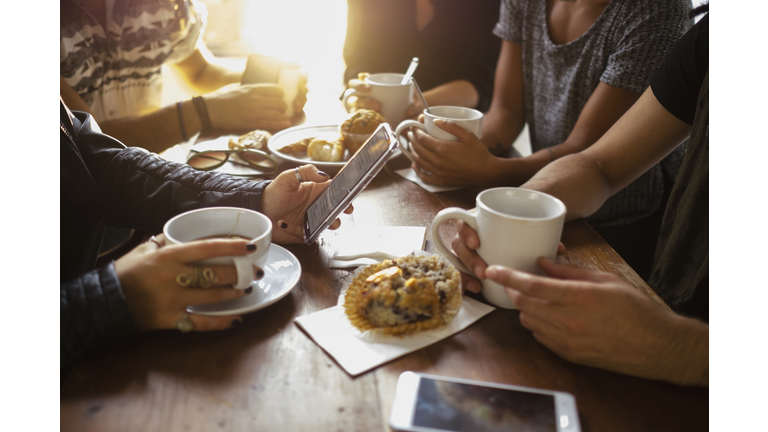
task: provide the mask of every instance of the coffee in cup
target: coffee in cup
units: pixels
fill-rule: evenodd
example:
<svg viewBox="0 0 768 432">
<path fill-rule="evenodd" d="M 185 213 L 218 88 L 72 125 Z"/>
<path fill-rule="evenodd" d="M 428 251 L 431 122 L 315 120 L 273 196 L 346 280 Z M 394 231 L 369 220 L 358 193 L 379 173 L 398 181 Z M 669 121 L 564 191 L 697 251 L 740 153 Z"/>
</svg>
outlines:
<svg viewBox="0 0 768 432">
<path fill-rule="evenodd" d="M 481 133 L 483 113 L 477 110 L 469 108 L 452 106 L 435 106 L 423 110 L 424 119 L 424 123 L 412 120 L 406 120 L 400 123 L 397 127 L 395 133 L 399 141 L 401 150 L 407 157 L 413 161 L 407 139 L 400 139 L 400 136 L 409 128 L 418 128 L 433 137 L 446 141 L 456 141 L 457 139 L 454 135 L 447 132 L 435 125 L 434 121 L 439 119 L 452 121 L 467 129 L 479 138 Z"/>
<path fill-rule="evenodd" d="M 212 258 L 189 264 L 202 266 L 213 265 L 233 265 L 237 268 L 238 281 L 233 288 L 240 289 L 245 289 L 251 286 L 255 278 L 253 266 L 262 267 L 266 264 L 267 257 L 271 242 L 272 222 L 267 216 L 249 209 L 230 207 L 212 207 L 189 211 L 178 215 L 166 222 L 163 231 L 167 244 L 184 244 L 192 241 L 215 238 L 238 238 L 247 240 L 257 245 L 256 251 L 244 256 L 229 256 Z"/>
<path fill-rule="evenodd" d="M 477 195 L 475 208 L 468 210 L 457 208 L 447 208 L 438 213 L 433 221 L 431 231 L 436 248 L 461 271 L 474 275 L 442 241 L 438 227 L 445 221 L 451 219 L 459 219 L 471 226 L 478 234 L 480 245 L 475 252 L 489 265 L 499 265 L 534 274 L 543 274 L 538 262 L 539 257 L 555 258 L 561 235 L 567 208 L 560 200 L 545 193 L 519 188 L 504 187 L 486 190 Z M 507 295 L 503 286 L 488 279 L 482 281 L 482 295 L 491 303 L 502 308 L 515 309 L 514 305 Z"/>
<path fill-rule="evenodd" d="M 350 89 L 344 93 L 342 100 L 343 107 L 347 108 L 347 101 L 350 96 L 365 97 L 377 100 L 381 103 L 381 114 L 389 124 L 394 125 L 399 123 L 406 118 L 406 112 L 412 100 L 413 92 L 413 87 L 411 83 L 401 84 L 404 75 L 395 73 L 377 73 L 366 76 L 363 81 L 370 86 L 370 91 L 366 93 Z"/>
</svg>

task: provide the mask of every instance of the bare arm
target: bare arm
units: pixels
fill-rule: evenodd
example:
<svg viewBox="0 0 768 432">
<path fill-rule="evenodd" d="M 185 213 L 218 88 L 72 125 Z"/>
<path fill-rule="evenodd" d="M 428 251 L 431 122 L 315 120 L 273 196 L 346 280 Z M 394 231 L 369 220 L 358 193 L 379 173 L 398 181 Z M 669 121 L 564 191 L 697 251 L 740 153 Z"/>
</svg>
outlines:
<svg viewBox="0 0 768 432">
<path fill-rule="evenodd" d="M 687 138 L 690 133 L 691 126 L 679 120 L 665 109 L 654 96 L 652 91 L 649 87 L 635 105 L 591 147 L 581 153 L 569 155 L 550 164 L 540 171 L 521 187 L 543 191 L 559 198 L 565 203 L 568 210 L 567 219 L 571 220 L 588 216 L 597 211 L 608 198 L 626 186 L 660 161 Z"/>
<path fill-rule="evenodd" d="M 198 48 L 184 60 L 173 65 L 172 69 L 174 69 L 177 74 L 194 93 L 203 94 L 211 92 L 229 84 L 241 82 L 242 76 L 242 71 L 234 71 L 220 65 L 210 62 L 206 57 L 202 51 Z"/>
<path fill-rule="evenodd" d="M 481 135 L 481 140 L 494 154 L 498 154 L 505 148 L 509 147 L 520 133 L 525 125 L 524 93 L 522 63 L 522 52 L 520 44 L 503 41 L 496 70 L 494 82 L 494 90 L 491 105 L 488 112 L 484 117 Z"/>
<path fill-rule="evenodd" d="M 582 110 L 574 127 L 564 142 L 556 146 L 541 150 L 526 158 L 506 159 L 491 157 L 475 145 L 471 136 L 461 140 L 463 148 L 438 149 L 439 144 L 445 147 L 456 147 L 456 145 L 445 145 L 440 141 L 422 134 L 417 134 L 416 152 L 425 159 L 423 167 L 434 175 L 422 174 L 422 179 L 433 184 L 464 184 L 483 186 L 507 185 L 516 187 L 528 180 L 541 169 L 558 158 L 584 150 L 598 140 L 632 105 L 640 95 L 634 92 L 599 83 Z M 525 125 L 525 112 L 523 90 L 521 45 L 504 42 L 497 68 L 496 83 L 492 105 L 484 120 L 481 140 L 492 154 L 497 155 L 510 146 Z M 457 126 L 448 124 L 444 129 L 458 136 L 454 131 Z M 419 144 L 432 151 L 424 151 Z"/>
<path fill-rule="evenodd" d="M 183 140 L 176 105 L 172 105 L 146 115 L 99 121 L 99 126 L 105 134 L 112 136 L 129 146 L 142 147 L 152 152 L 159 153 Z M 88 112 L 92 114 L 90 109 L 78 94 L 60 76 L 60 94 L 66 105 L 73 110 Z M 182 109 L 185 129 L 188 137 L 193 135 L 201 130 L 201 124 L 190 99 L 182 103 Z"/>
</svg>

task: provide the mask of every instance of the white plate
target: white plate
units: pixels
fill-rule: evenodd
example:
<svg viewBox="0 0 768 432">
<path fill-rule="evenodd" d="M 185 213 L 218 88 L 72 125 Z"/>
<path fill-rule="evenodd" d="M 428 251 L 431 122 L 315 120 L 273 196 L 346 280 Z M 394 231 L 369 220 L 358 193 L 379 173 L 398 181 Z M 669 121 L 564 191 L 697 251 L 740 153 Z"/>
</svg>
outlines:
<svg viewBox="0 0 768 432">
<path fill-rule="evenodd" d="M 299 280 L 301 275 L 301 266 L 297 258 L 289 251 L 284 248 L 273 243 L 269 248 L 267 263 L 264 267 L 265 276 L 252 284 L 253 292 L 241 298 L 213 304 L 191 306 L 187 307 L 188 312 L 202 315 L 217 316 L 238 315 L 252 312 L 267 307 L 283 298 L 292 290 Z"/>
<path fill-rule="evenodd" d="M 315 137 L 324 135 L 337 137 L 340 136 L 338 129 L 338 125 L 330 125 L 310 126 L 304 125 L 286 129 L 273 135 L 268 142 L 268 149 L 279 159 L 292 162 L 298 164 L 312 164 L 321 169 L 341 169 L 352 156 L 349 151 L 345 151 L 343 161 L 335 162 L 316 161 L 306 156 L 302 157 L 297 157 L 280 152 L 279 149 L 285 146 L 296 142 L 304 138 Z M 397 156 L 401 153 L 398 147 L 393 153 L 392 158 Z"/>
</svg>

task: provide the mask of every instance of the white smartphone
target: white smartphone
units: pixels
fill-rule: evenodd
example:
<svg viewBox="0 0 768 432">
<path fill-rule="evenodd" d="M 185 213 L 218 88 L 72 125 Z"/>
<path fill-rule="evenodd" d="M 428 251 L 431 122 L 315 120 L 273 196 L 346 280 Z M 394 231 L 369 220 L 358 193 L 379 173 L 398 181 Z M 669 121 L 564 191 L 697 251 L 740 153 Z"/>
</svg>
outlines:
<svg viewBox="0 0 768 432">
<path fill-rule="evenodd" d="M 398 146 L 397 140 L 387 123 L 382 123 L 360 149 L 352 156 L 322 193 L 314 200 L 305 214 L 303 223 L 304 241 L 307 245 L 313 243 L 317 238 L 370 182 L 379 172 Z"/>
<path fill-rule="evenodd" d="M 409 372 L 404 372 L 399 379 L 389 425 L 396 430 L 422 432 L 479 432 L 512 431 L 580 432 L 580 428 L 575 398 L 569 393 L 516 386 L 459 379 Z"/>
</svg>

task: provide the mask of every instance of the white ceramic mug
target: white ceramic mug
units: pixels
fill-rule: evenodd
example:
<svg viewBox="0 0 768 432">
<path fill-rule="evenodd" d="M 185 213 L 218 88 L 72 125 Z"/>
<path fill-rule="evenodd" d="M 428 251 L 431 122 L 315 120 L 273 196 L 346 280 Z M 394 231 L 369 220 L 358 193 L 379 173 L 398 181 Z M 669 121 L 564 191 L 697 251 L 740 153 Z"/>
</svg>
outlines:
<svg viewBox="0 0 768 432">
<path fill-rule="evenodd" d="M 344 93 L 342 100 L 343 107 L 348 110 L 347 103 L 348 98 L 352 96 L 363 97 L 374 99 L 380 102 L 382 107 L 380 113 L 390 125 L 398 124 L 406 118 L 406 112 L 412 100 L 413 91 L 413 87 L 411 83 L 401 84 L 404 75 L 393 73 L 375 73 L 367 76 L 363 81 L 370 86 L 370 92 L 366 93 L 350 89 Z"/>
<path fill-rule="evenodd" d="M 458 219 L 467 223 L 478 233 L 480 245 L 475 252 L 489 265 L 501 265 L 533 274 L 543 274 L 538 262 L 539 257 L 555 258 L 561 235 L 566 212 L 566 207 L 560 200 L 542 192 L 510 187 L 503 187 L 483 191 L 476 197 L 476 207 L 470 210 L 464 210 L 460 208 L 447 208 L 439 212 L 433 220 L 431 231 L 436 248 L 461 271 L 474 275 L 442 241 L 439 230 L 441 223 L 450 219 Z M 482 294 L 491 303 L 502 308 L 515 309 L 513 303 L 506 294 L 504 287 L 486 278 L 482 283 Z"/>
<path fill-rule="evenodd" d="M 480 137 L 482 125 L 483 113 L 477 110 L 463 107 L 445 106 L 438 106 L 423 110 L 424 118 L 424 123 L 412 120 L 406 120 L 398 124 L 395 133 L 397 138 L 402 152 L 413 161 L 408 144 L 408 139 L 400 139 L 400 136 L 408 129 L 412 127 L 419 128 L 431 136 L 446 141 L 456 141 L 457 139 L 454 135 L 445 131 L 434 124 L 434 120 L 438 119 L 449 120 L 458 124 L 471 131 L 475 136 Z"/>
<path fill-rule="evenodd" d="M 210 207 L 191 211 L 177 215 L 166 222 L 163 231 L 167 244 L 181 244 L 214 236 L 236 235 L 248 239 L 257 246 L 256 251 L 250 254 L 242 256 L 228 256 L 211 258 L 190 264 L 197 265 L 233 265 L 237 268 L 238 281 L 234 288 L 239 289 L 245 289 L 251 286 L 255 278 L 253 266 L 264 268 L 271 242 L 272 223 L 268 217 L 252 210 L 232 207 Z"/>
</svg>

